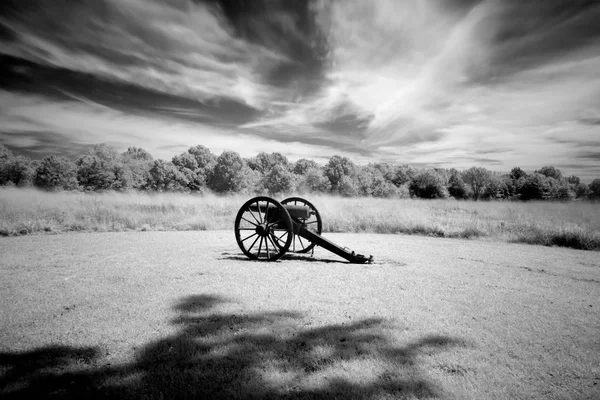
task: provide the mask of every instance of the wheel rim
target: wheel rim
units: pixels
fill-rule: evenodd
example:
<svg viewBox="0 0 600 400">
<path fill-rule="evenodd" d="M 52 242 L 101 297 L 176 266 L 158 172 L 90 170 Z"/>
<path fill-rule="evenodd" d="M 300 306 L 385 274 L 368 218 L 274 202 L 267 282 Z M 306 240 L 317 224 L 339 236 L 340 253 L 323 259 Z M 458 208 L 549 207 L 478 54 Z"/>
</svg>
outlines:
<svg viewBox="0 0 600 400">
<path fill-rule="evenodd" d="M 251 259 L 266 261 L 275 261 L 285 254 L 293 240 L 293 229 L 292 220 L 282 204 L 271 198 L 262 196 L 248 200 L 240 209 L 236 217 L 234 229 L 237 243 L 245 255 Z"/>
<path fill-rule="evenodd" d="M 319 213 L 315 206 L 310 202 L 300 197 L 291 197 L 281 201 L 281 204 L 285 206 L 287 204 L 305 206 L 309 207 L 312 215 L 308 218 L 292 218 L 299 224 L 305 224 L 306 228 L 310 229 L 320 235 L 322 232 L 322 221 Z M 306 253 L 310 251 L 315 247 L 315 243 L 308 241 L 308 240 L 297 235 L 294 235 L 289 251 L 296 253 Z"/>
</svg>

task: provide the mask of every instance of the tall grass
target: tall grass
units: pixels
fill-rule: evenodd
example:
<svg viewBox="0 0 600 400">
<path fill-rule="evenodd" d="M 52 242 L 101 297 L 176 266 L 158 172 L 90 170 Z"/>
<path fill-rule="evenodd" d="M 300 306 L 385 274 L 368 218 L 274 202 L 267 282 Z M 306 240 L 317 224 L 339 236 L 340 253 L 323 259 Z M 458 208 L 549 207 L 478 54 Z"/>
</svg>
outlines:
<svg viewBox="0 0 600 400">
<path fill-rule="evenodd" d="M 600 250 L 600 204 L 577 202 L 556 203 L 550 202 L 478 202 L 443 200 L 346 198 L 318 195 L 309 197 L 322 215 L 324 232 L 361 232 L 414 234 L 444 237 L 473 238 L 482 237 L 517 242 L 591 250 Z M 249 196 L 238 195 L 223 197 L 212 195 L 125 193 L 89 193 L 71 192 L 49 193 L 32 189 L 0 188 L 0 235 L 20 235 L 44 232 L 154 230 L 231 230 L 236 213 Z"/>
</svg>

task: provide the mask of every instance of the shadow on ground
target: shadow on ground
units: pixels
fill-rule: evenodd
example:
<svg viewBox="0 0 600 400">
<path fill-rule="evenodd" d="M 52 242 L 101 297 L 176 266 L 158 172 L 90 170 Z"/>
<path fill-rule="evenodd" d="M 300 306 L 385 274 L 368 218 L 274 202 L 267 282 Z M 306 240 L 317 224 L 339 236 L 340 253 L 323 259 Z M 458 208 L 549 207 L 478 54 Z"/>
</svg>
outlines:
<svg viewBox="0 0 600 400">
<path fill-rule="evenodd" d="M 366 319 L 353 323 L 310 328 L 300 315 L 288 312 L 277 312 L 253 314 L 230 314 L 215 311 L 225 300 L 217 297 L 200 295 L 182 299 L 174 308 L 177 316 L 172 321 L 178 328 L 176 334 L 148 344 L 140 350 L 132 362 L 116 366 L 104 365 L 99 349 L 90 348 L 48 347 L 18 353 L 0 353 L 0 398 L 5 399 L 38 398 L 212 398 L 279 398 L 290 399 L 313 398 L 414 398 L 443 396 L 442 391 L 425 377 L 418 364 L 417 355 L 423 352 L 430 354 L 450 346 L 465 345 L 461 340 L 442 336 L 428 336 L 402 347 L 393 347 L 384 333 L 386 322 L 379 319 Z"/>
<path fill-rule="evenodd" d="M 311 256 L 310 254 L 301 254 L 287 253 L 278 260 L 274 262 L 278 262 L 289 260 L 297 260 L 311 262 L 333 263 L 350 264 L 350 262 L 340 259 L 331 259 Z M 229 253 L 223 253 L 224 257 L 219 258 L 222 260 L 247 261 L 248 262 L 272 262 L 274 261 L 265 261 L 253 260 L 243 255 L 233 255 Z"/>
</svg>

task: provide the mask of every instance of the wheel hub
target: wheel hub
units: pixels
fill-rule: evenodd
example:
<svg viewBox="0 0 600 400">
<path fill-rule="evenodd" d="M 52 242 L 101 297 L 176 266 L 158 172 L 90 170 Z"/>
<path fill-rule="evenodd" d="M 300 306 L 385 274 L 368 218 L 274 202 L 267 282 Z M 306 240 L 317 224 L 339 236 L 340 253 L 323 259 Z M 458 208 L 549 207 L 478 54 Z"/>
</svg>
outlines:
<svg viewBox="0 0 600 400">
<path fill-rule="evenodd" d="M 269 235 L 270 231 L 269 227 L 265 224 L 261 224 L 257 226 L 255 230 L 257 234 L 261 236 L 261 237 L 265 237 Z"/>
</svg>

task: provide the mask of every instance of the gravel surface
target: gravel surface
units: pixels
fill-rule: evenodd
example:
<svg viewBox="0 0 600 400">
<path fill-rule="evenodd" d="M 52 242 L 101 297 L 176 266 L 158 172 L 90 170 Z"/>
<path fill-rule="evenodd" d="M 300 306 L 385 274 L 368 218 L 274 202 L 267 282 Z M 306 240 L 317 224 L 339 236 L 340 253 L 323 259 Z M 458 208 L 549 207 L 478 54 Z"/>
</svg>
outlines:
<svg viewBox="0 0 600 400">
<path fill-rule="evenodd" d="M 354 265 L 318 247 L 313 256 L 292 256 L 273 263 L 250 261 L 239 251 L 232 231 L 205 232 L 132 232 L 27 236 L 0 238 L 0 321 L 0 352 L 24 351 L 52 344 L 101 347 L 107 363 L 126 362 L 141 346 L 177 331 L 175 306 L 189 296 L 213 296 L 219 299 L 213 306 L 215 312 L 247 315 L 281 311 L 298 315 L 296 329 L 351 323 L 373 318 L 386 322 L 384 332 L 397 346 L 431 335 L 442 335 L 463 341 L 465 346 L 442 355 L 422 355 L 420 367 L 429 378 L 460 397 L 475 393 L 486 398 L 558 398 L 565 397 L 592 398 L 600 393 L 600 258 L 596 252 L 494 242 L 376 234 L 325 234 L 328 239 L 361 253 L 374 255 L 374 264 Z M 452 377 L 444 375 L 448 365 L 461 372 Z"/>
</svg>

